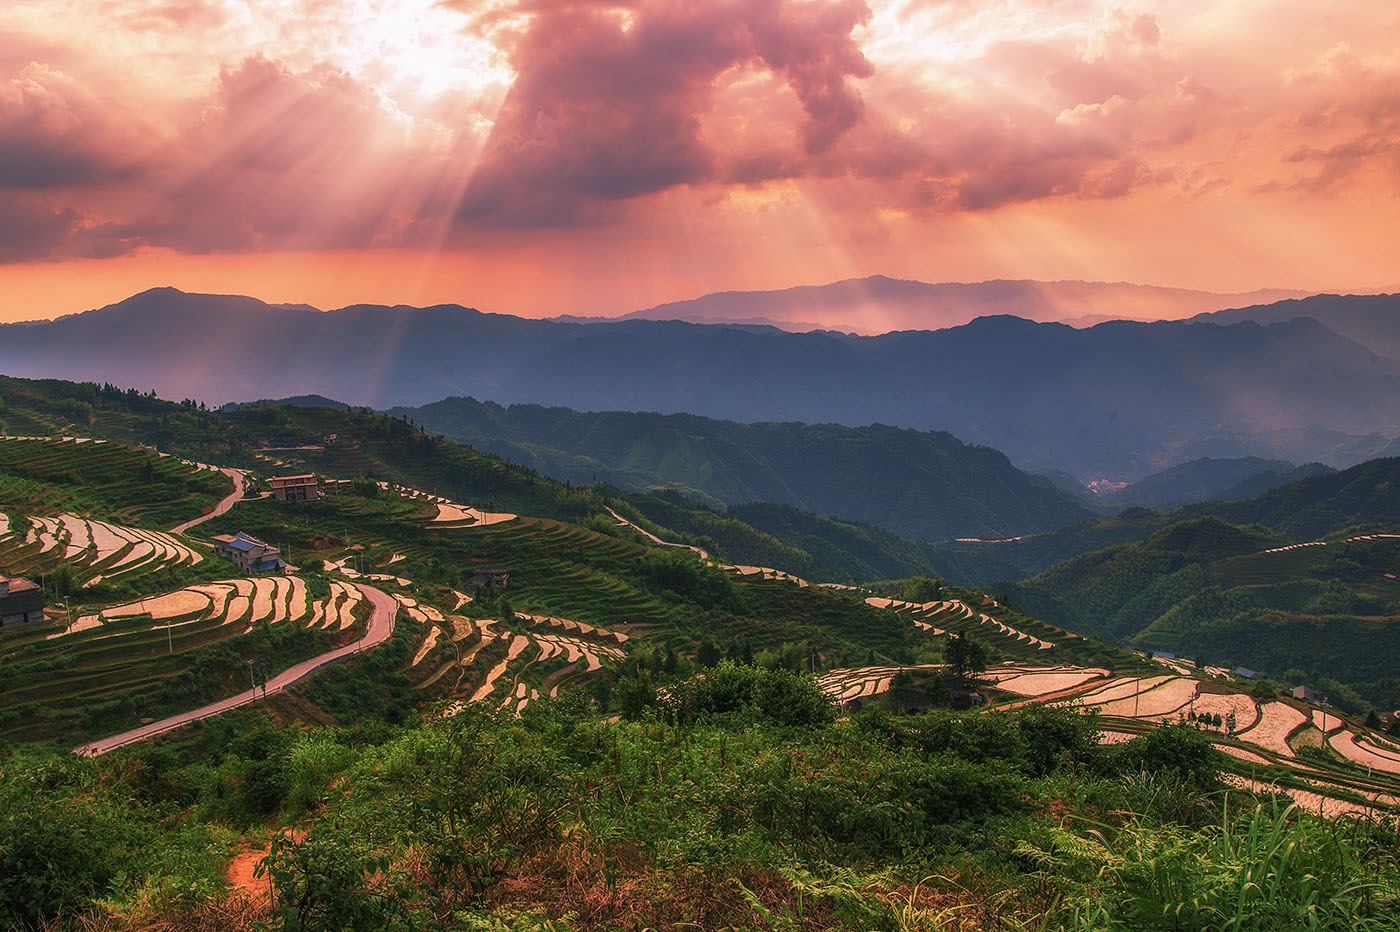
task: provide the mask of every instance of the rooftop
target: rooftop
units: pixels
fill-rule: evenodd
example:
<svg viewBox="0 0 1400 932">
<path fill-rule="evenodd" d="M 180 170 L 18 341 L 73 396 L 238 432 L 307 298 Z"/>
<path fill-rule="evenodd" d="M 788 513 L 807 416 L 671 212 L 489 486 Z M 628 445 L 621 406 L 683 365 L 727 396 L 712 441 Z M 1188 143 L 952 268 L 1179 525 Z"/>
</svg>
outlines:
<svg viewBox="0 0 1400 932">
<path fill-rule="evenodd" d="M 270 549 L 268 544 L 243 532 L 239 532 L 234 535 L 217 535 L 212 538 L 213 540 L 238 550 L 245 551 L 258 547 Z"/>
<path fill-rule="evenodd" d="M 0 583 L 8 583 L 8 589 L 11 594 L 22 591 L 38 589 L 39 585 L 25 578 L 8 576 L 4 574 L 0 574 Z"/>
</svg>

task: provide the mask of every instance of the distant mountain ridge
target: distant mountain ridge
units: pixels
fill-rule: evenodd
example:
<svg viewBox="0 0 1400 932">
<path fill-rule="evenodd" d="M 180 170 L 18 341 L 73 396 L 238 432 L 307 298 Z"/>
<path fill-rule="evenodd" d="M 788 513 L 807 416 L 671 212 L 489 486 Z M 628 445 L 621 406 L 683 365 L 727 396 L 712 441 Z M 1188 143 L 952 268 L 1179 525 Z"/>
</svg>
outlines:
<svg viewBox="0 0 1400 932">
<path fill-rule="evenodd" d="M 1112 321 L 1083 330 L 1008 316 L 983 317 L 960 327 L 862 337 L 827 332 L 789 333 L 774 328 L 631 320 L 585 323 L 531 320 L 447 305 L 422 308 L 358 305 L 326 312 L 274 306 L 241 296 L 188 295 L 173 289 L 153 289 L 109 307 L 47 323 L 0 326 L 0 371 L 15 375 L 103 381 L 213 402 L 317 394 L 378 408 L 422 404 L 461 394 L 505 403 L 566 404 L 578 410 L 683 412 L 738 421 L 874 424 L 951 432 L 961 440 L 1002 450 L 1024 469 L 1065 469 L 1076 475 L 1134 479 L 1185 459 L 1217 454 L 1192 448 L 1209 437 L 1227 437 L 1247 455 L 1342 466 L 1356 461 L 1295 452 L 1291 439 L 1331 430 L 1337 450 L 1351 438 L 1375 435 L 1366 450 L 1380 449 L 1400 432 L 1400 363 L 1304 317 L 1271 324 Z"/>
<path fill-rule="evenodd" d="M 779 290 L 718 292 L 689 300 L 671 302 L 623 315 L 626 319 L 681 320 L 696 323 L 737 323 L 766 324 L 788 330 L 837 330 L 868 335 L 903 330 L 937 330 L 966 324 L 981 316 L 1011 315 L 1041 322 L 1096 323 L 1111 319 L 1178 319 L 1222 309 L 1304 297 L 1309 293 L 1284 289 L 1262 289 L 1245 293 L 1225 294 L 1125 283 L 1013 280 L 931 283 L 876 275 L 815 286 L 800 286 Z"/>
<path fill-rule="evenodd" d="M 1114 510 L 1135 506 L 1160 510 L 1203 500 L 1229 501 L 1253 497 L 1278 486 L 1312 476 L 1334 472 L 1332 468 L 1320 463 L 1297 466 L 1290 462 L 1259 457 L 1203 458 L 1182 463 L 1146 477 L 1122 489 L 1096 494 L 1094 506 Z"/>
<path fill-rule="evenodd" d="M 1230 324 L 1248 321 L 1264 324 L 1278 323 L 1301 317 L 1314 319 L 1335 332 L 1369 348 L 1379 355 L 1400 360 L 1400 294 L 1346 295 L 1322 294 L 1296 299 L 1244 306 L 1198 315 L 1195 320 L 1220 324 Z"/>
</svg>

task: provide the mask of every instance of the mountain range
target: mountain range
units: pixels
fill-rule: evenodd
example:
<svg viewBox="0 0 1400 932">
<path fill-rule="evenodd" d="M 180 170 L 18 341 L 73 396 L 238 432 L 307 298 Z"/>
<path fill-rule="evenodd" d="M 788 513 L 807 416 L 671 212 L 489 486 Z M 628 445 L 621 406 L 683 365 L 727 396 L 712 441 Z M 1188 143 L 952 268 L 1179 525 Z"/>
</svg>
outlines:
<svg viewBox="0 0 1400 932">
<path fill-rule="evenodd" d="M 586 323 L 523 319 L 448 305 L 418 308 L 358 305 L 322 313 L 304 307 L 270 305 L 247 297 L 186 294 L 172 289 L 155 289 L 102 309 L 51 321 L 0 327 L 0 371 L 28 377 L 65 377 L 152 388 L 161 395 L 213 401 L 318 393 L 373 407 L 424 404 L 455 395 L 601 411 L 684 412 L 731 420 L 888 425 L 950 432 L 961 440 L 1002 450 L 1022 469 L 1064 469 L 1081 478 L 1107 476 L 1133 480 L 1176 462 L 1212 455 L 1253 455 L 1346 467 L 1357 460 L 1298 448 L 1322 431 L 1333 449 L 1376 456 L 1400 430 L 1400 363 L 1305 316 L 1278 322 L 1109 322 L 1083 329 L 1007 316 L 983 317 L 960 327 L 865 337 L 826 332 L 790 333 L 771 327 L 635 320 Z M 1339 304 L 1400 308 L 1400 297 L 1334 299 Z M 1209 448 L 1216 441 L 1233 447 L 1229 453 Z"/>
<path fill-rule="evenodd" d="M 1136 284 L 1070 281 L 996 280 L 972 283 L 929 283 L 875 275 L 816 286 L 802 286 L 780 290 L 719 292 L 690 300 L 671 302 L 626 314 L 625 318 L 713 323 L 767 324 L 787 330 L 831 330 L 867 334 L 904 330 L 931 330 L 963 325 L 981 316 L 1010 315 L 1038 321 L 1056 321 L 1085 326 L 1111 319 L 1178 319 L 1217 310 L 1305 297 L 1307 293 L 1282 289 L 1262 289 L 1245 293 L 1226 294 Z"/>
</svg>

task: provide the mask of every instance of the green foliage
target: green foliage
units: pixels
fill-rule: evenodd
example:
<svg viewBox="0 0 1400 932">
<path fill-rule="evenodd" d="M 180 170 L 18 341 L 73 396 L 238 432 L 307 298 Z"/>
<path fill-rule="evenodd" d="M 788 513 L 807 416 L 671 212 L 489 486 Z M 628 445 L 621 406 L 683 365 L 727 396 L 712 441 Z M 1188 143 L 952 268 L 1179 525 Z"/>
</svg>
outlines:
<svg viewBox="0 0 1400 932">
<path fill-rule="evenodd" d="M 1088 844 L 1061 845 L 1054 860 L 1044 862 L 1047 867 L 1076 880 L 1073 929 L 1138 930 L 1226 929 L 1241 932 L 1276 932 L 1281 929 L 1362 930 L 1394 928 L 1395 888 L 1364 879 L 1363 856 L 1353 839 L 1316 819 L 1301 816 L 1294 807 L 1274 803 L 1249 807 L 1238 815 L 1227 813 L 1214 831 L 1196 832 L 1139 818 L 1115 837 Z"/>
<path fill-rule="evenodd" d="M 677 548 L 659 548 L 647 552 L 639 562 L 638 572 L 651 590 L 665 597 L 670 596 L 691 602 L 703 608 L 736 611 L 743 609 L 741 599 L 730 575 L 715 565 L 701 561 L 692 551 Z"/>
<path fill-rule="evenodd" d="M 935 675 L 928 680 L 925 689 L 925 699 L 933 709 L 942 709 L 949 708 L 953 701 L 953 696 L 950 688 L 941 676 Z"/>
<path fill-rule="evenodd" d="M 743 725 L 759 723 L 788 726 L 821 724 L 833 720 L 836 710 L 830 700 L 817 686 L 812 677 L 787 670 L 738 665 L 725 661 L 703 674 L 675 684 L 664 697 L 657 700 L 660 711 L 669 720 L 682 725 L 713 721 Z"/>
<path fill-rule="evenodd" d="M 942 599 L 942 584 L 941 580 L 923 575 L 918 575 L 909 579 L 901 590 L 899 597 L 905 601 L 919 604 Z"/>
<path fill-rule="evenodd" d="M 945 654 L 947 664 L 955 676 L 964 681 L 974 678 L 984 672 L 987 667 L 987 652 L 985 646 L 962 633 L 958 632 L 950 636 Z"/>
<path fill-rule="evenodd" d="M 1225 755 L 1214 746 L 1206 734 L 1187 725 L 1167 725 L 1153 730 L 1124 744 L 1116 745 L 1103 761 L 1110 772 L 1121 774 L 1144 773 L 1154 775 L 1170 774 L 1197 788 L 1214 788 L 1219 786 L 1226 761 Z"/>
<path fill-rule="evenodd" d="M 1276 687 L 1272 683 L 1267 680 L 1259 680 L 1251 685 L 1249 691 L 1249 695 L 1254 699 L 1262 702 L 1271 700 L 1276 698 L 1278 694 Z"/>
</svg>

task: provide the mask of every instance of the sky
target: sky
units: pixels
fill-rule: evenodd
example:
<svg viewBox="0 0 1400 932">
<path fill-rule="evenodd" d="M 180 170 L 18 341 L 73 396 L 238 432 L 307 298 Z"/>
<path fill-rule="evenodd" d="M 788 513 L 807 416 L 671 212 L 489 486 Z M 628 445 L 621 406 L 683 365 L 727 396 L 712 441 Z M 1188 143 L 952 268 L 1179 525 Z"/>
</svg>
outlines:
<svg viewBox="0 0 1400 932">
<path fill-rule="evenodd" d="M 316 305 L 452 302 L 526 316 L 614 314 L 719 290 L 790 287 L 876 273 L 935 282 L 1014 278 L 1126 281 L 1222 291 L 1277 287 L 1323 290 L 1400 290 L 1400 4 L 1375 0 L 1188 0 L 1124 4 L 1053 0 L 310 0 L 33 0 L 0 6 L 0 321 L 41 318 L 97 307 L 157 284 Z"/>
</svg>

